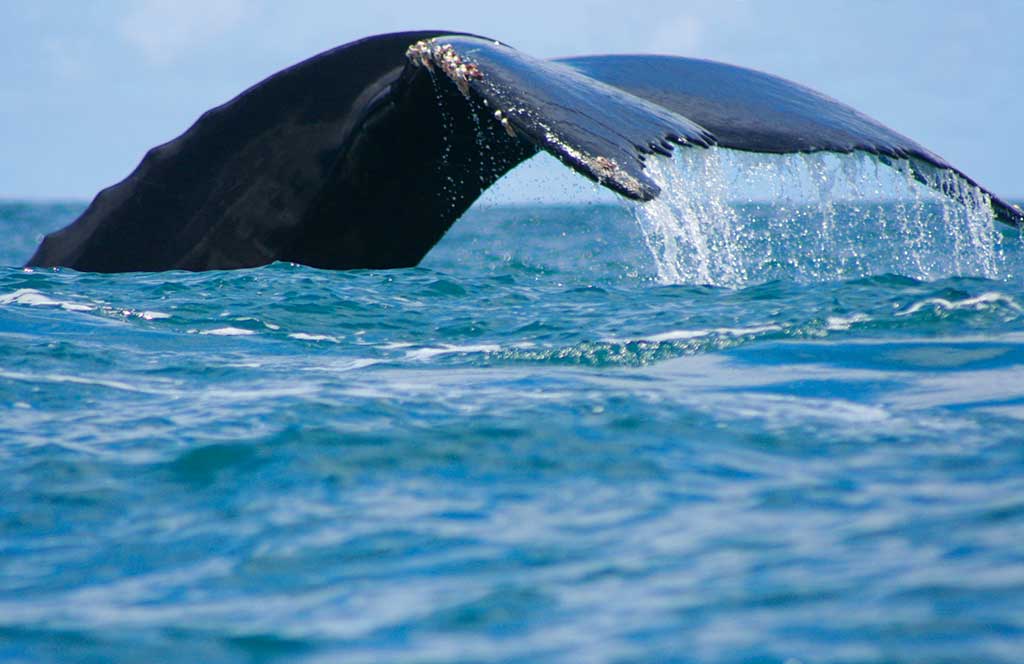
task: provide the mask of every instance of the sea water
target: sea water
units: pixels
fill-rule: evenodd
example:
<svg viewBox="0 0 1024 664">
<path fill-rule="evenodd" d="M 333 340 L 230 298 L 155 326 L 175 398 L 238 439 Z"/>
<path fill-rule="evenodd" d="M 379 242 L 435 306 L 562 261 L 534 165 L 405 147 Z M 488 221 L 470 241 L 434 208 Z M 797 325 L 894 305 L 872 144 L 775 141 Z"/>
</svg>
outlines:
<svg viewBox="0 0 1024 664">
<path fill-rule="evenodd" d="M 870 164 L 835 188 L 742 201 L 692 186 L 696 174 L 713 184 L 730 171 L 705 160 L 660 175 L 673 192 L 655 207 L 543 204 L 476 208 L 415 269 L 332 272 L 283 263 L 230 272 L 101 275 L 21 267 L 42 235 L 71 221 L 85 204 L 9 202 L 0 205 L 0 558 L 0 660 L 31 662 L 539 662 L 1020 662 L 1024 654 L 1024 266 L 1020 239 L 963 205 L 946 204 L 906 184 L 902 200 L 872 196 Z M 813 160 L 772 167 L 836 177 Z M 669 180 L 686 173 L 691 189 Z"/>
</svg>

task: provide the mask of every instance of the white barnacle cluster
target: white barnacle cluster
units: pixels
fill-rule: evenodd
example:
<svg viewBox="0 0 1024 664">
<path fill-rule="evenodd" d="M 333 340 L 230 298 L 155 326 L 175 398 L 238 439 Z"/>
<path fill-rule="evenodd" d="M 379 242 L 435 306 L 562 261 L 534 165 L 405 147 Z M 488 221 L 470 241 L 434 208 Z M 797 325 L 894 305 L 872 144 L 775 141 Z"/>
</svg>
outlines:
<svg viewBox="0 0 1024 664">
<path fill-rule="evenodd" d="M 587 159 L 587 163 L 593 171 L 597 174 L 599 181 L 612 181 L 617 183 L 624 189 L 637 198 L 642 197 L 644 191 L 639 181 L 634 177 L 621 168 L 615 160 L 602 156 Z"/>
<path fill-rule="evenodd" d="M 597 156 L 591 160 L 590 165 L 596 171 L 600 177 L 609 178 L 615 177 L 621 170 L 615 160 L 602 156 Z"/>
<path fill-rule="evenodd" d="M 615 160 L 604 156 L 593 156 L 571 146 L 564 141 L 548 128 L 545 126 L 545 140 L 578 164 L 588 169 L 600 183 L 613 182 L 632 195 L 638 198 L 643 196 L 643 188 L 638 180 L 620 167 Z"/>
<path fill-rule="evenodd" d="M 500 109 L 494 111 L 494 116 L 508 135 L 514 138 L 516 134 L 514 129 L 505 115 Z"/>
<path fill-rule="evenodd" d="M 464 96 L 469 96 L 469 81 L 482 79 L 483 75 L 474 63 L 465 61 L 461 57 L 450 44 L 438 43 L 433 40 L 422 40 L 409 47 L 406 52 L 407 58 L 414 64 L 431 69 L 436 65 L 453 81 Z"/>
<path fill-rule="evenodd" d="M 429 40 L 421 40 L 408 47 L 406 53 L 406 58 L 415 65 L 423 67 L 427 69 L 432 69 L 433 65 L 431 61 Z"/>
<path fill-rule="evenodd" d="M 446 43 L 439 43 L 435 40 L 422 40 L 410 46 L 406 52 L 407 59 L 415 65 L 424 67 L 431 70 L 436 66 L 455 83 L 464 96 L 469 97 L 469 80 L 482 80 L 484 76 L 476 64 L 463 60 L 451 45 Z M 498 109 L 493 112 L 494 117 L 508 135 L 512 137 L 516 137 L 516 132 L 508 117 L 508 113 Z M 482 98 L 484 106 L 490 106 L 489 100 Z"/>
</svg>

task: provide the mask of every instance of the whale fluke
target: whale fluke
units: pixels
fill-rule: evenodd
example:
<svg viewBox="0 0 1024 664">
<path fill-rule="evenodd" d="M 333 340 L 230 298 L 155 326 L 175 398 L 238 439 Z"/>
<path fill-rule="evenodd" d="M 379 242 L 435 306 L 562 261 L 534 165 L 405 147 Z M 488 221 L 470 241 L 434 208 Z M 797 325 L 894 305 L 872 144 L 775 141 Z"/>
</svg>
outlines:
<svg viewBox="0 0 1024 664">
<path fill-rule="evenodd" d="M 763 72 L 707 60 L 653 55 L 610 55 L 567 58 L 559 61 L 586 75 L 614 86 L 687 117 L 712 132 L 717 146 L 744 151 L 780 154 L 826 152 L 841 153 L 862 152 L 878 156 L 883 163 L 892 165 L 895 160 L 903 160 L 914 178 L 952 197 L 956 196 L 933 174 L 948 170 L 989 195 L 996 219 L 1014 226 L 1024 225 L 1024 212 L 1003 200 L 926 148 L 851 107 L 804 86 Z"/>
<path fill-rule="evenodd" d="M 578 172 L 628 198 L 645 201 L 661 193 L 644 171 L 647 160 L 671 154 L 673 150 L 716 146 L 756 152 L 867 152 L 886 162 L 906 160 L 914 177 L 939 188 L 930 171 L 950 171 L 976 187 L 977 183 L 923 147 L 849 107 L 805 87 L 767 74 L 710 61 L 664 56 L 596 56 L 541 61 L 494 41 L 461 33 L 422 31 L 374 36 L 335 48 L 277 73 L 203 115 L 181 136 L 148 152 L 133 174 L 101 192 L 74 223 L 45 237 L 28 266 L 62 266 L 96 272 L 226 269 L 252 267 L 280 260 L 333 269 L 415 266 L 483 191 L 520 162 L 544 149 Z M 1024 213 L 983 189 L 990 196 L 995 217 L 1016 226 L 1024 223 Z"/>
</svg>

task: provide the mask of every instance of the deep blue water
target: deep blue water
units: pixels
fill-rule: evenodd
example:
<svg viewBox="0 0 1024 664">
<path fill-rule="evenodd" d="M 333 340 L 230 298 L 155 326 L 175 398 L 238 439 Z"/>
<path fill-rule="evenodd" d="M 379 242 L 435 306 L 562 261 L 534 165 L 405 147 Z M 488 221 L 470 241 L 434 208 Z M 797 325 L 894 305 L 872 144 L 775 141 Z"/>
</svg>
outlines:
<svg viewBox="0 0 1024 664">
<path fill-rule="evenodd" d="M 285 264 L 233 272 L 102 275 L 20 268 L 42 234 L 72 220 L 83 204 L 2 203 L 0 212 L 0 373 L 0 660 L 32 662 L 497 661 L 632 662 L 1024 662 L 1024 275 L 1019 238 L 1007 236 L 995 277 L 959 276 L 958 263 L 922 278 L 898 251 L 851 274 L 852 260 L 884 245 L 865 210 L 838 210 L 836 219 L 875 238 L 853 252 L 795 234 L 744 259 L 743 279 L 731 287 L 666 283 L 630 211 L 614 206 L 540 206 L 473 210 L 416 270 L 332 272 Z M 824 257 L 807 270 L 786 259 L 760 260 L 785 253 Z M 773 210 L 769 205 L 743 209 L 750 225 Z"/>
</svg>

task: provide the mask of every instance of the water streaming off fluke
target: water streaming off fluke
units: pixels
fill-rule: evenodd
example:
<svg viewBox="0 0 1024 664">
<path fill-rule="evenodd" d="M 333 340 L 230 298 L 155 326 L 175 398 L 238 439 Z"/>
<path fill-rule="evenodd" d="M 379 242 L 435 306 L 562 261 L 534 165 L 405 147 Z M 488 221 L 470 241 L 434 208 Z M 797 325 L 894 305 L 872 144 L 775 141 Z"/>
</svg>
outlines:
<svg viewBox="0 0 1024 664">
<path fill-rule="evenodd" d="M 888 166 L 867 155 L 806 154 L 781 156 L 754 154 L 714 148 L 709 150 L 678 150 L 673 160 L 649 159 L 646 168 L 663 191 L 653 202 L 636 206 L 635 216 L 656 264 L 657 279 L 664 283 L 693 283 L 735 287 L 777 279 L 813 282 L 891 273 L 924 280 L 959 275 L 1003 279 L 1011 273 L 1003 232 L 1015 238 L 1018 232 L 996 229 L 987 195 L 948 171 L 915 174 L 907 161 Z"/>
</svg>

